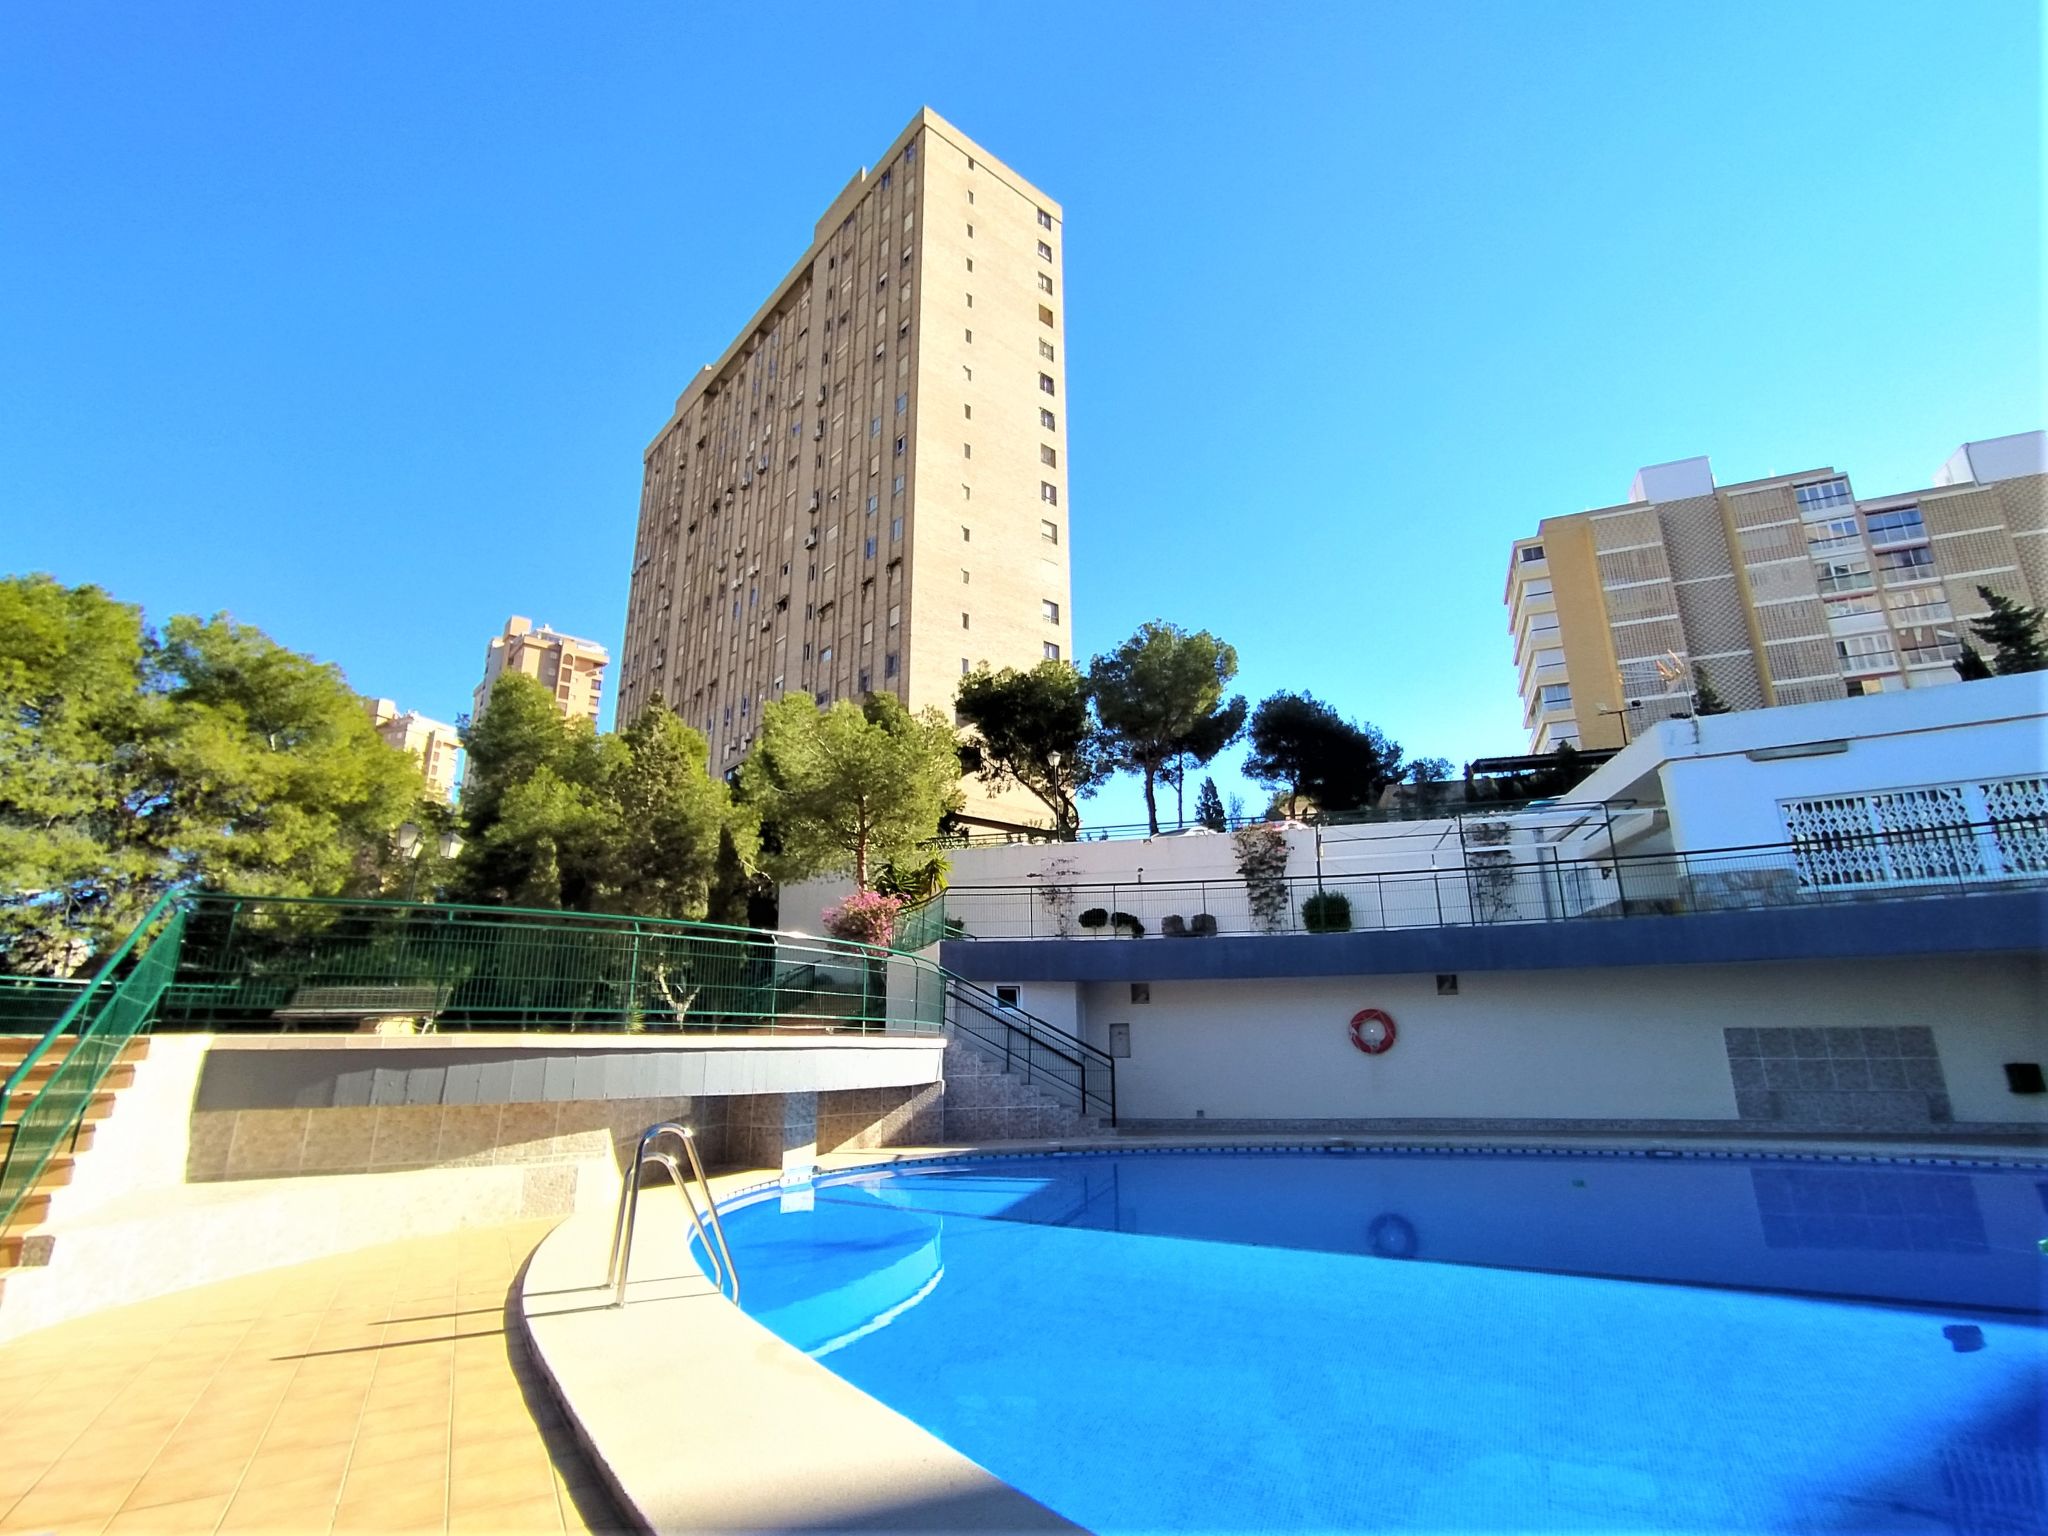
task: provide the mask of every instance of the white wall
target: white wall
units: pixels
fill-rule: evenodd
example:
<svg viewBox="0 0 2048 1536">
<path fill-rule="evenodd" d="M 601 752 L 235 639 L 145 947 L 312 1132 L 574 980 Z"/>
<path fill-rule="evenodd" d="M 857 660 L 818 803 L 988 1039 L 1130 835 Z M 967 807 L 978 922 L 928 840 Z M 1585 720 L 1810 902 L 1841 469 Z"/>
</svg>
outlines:
<svg viewBox="0 0 2048 1536">
<path fill-rule="evenodd" d="M 1109 1023 L 1131 1024 L 1131 1057 L 1118 1063 L 1119 1115 L 1135 1119 L 1213 1119 L 1439 1117 L 1736 1119 L 1736 1106 L 1722 1030 L 1730 1025 L 1928 1025 L 1934 1029 L 1956 1119 L 2048 1123 L 2048 1098 L 2009 1094 L 2001 1063 L 2042 1058 L 2042 964 L 2038 955 L 1460 974 L 1458 996 L 1438 997 L 1433 976 L 1152 982 L 1150 1004 L 1132 1005 L 1126 981 L 1082 986 L 1083 1037 L 1106 1048 Z M 1369 1058 L 1351 1045 L 1347 1022 L 1367 1006 L 1391 1013 L 1400 1035 L 1391 1051 Z"/>
<path fill-rule="evenodd" d="M 1674 844 L 1680 851 L 1782 843 L 1787 835 L 1777 804 L 1784 799 L 2048 773 L 2048 675 L 2031 674 L 1945 687 L 1659 723 L 1586 781 L 1574 798 L 1661 798 L 1669 810 Z M 1753 761 L 1747 753 L 1837 741 L 1847 743 L 1844 751 Z"/>
</svg>

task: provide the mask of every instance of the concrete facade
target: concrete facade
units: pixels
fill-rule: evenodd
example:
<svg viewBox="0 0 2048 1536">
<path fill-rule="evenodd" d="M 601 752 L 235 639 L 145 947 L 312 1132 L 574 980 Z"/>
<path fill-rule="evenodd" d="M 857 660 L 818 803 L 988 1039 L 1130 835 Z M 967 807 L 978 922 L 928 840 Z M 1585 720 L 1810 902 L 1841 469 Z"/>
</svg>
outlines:
<svg viewBox="0 0 2048 1536">
<path fill-rule="evenodd" d="M 826 702 L 884 692 L 950 716 L 959 677 L 975 665 L 1026 667 L 1071 655 L 1062 211 L 1059 205 L 928 109 L 835 198 L 815 228 L 812 244 L 724 354 L 693 380 L 647 451 L 620 680 L 622 721 L 660 696 L 710 740 L 710 772 L 732 770 L 753 742 L 761 704 L 799 690 Z M 1038 825 L 1044 810 L 1021 792 L 995 798 L 966 781 L 967 819 L 995 825 Z"/>
<path fill-rule="evenodd" d="M 1951 683 L 1969 622 L 1988 611 L 1977 587 L 2029 604 L 2048 602 L 2048 438 L 2039 432 L 1963 445 L 1926 490 L 1858 499 L 1847 476 L 1827 468 L 1718 487 L 1704 458 L 1645 468 L 1624 505 L 1542 520 L 1537 534 L 1513 545 L 1505 594 L 1526 724 L 1538 753 L 1565 743 L 1615 747 L 1660 719 L 1690 711 L 1696 668 L 1732 710 L 1801 703 Z"/>
<path fill-rule="evenodd" d="M 387 744 L 413 754 L 425 781 L 437 797 L 444 801 L 453 800 L 461 750 L 458 728 L 412 711 L 400 712 L 392 699 L 366 700 L 366 706 L 379 735 Z"/>
<path fill-rule="evenodd" d="M 497 678 L 507 672 L 522 673 L 535 679 L 551 692 L 558 710 L 570 721 L 587 720 L 595 724 L 601 711 L 604 674 L 610 654 L 595 642 L 557 632 L 545 625 L 536 628 L 531 620 L 515 615 L 508 620 L 503 633 L 488 642 L 484 676 L 473 695 L 473 719 L 482 716 Z"/>
</svg>

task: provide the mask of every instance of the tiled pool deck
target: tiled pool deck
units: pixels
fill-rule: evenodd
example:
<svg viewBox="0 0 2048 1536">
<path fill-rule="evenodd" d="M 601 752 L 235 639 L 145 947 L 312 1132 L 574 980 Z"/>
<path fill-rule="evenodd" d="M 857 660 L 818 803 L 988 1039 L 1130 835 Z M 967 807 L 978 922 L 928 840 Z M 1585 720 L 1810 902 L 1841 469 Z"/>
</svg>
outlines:
<svg viewBox="0 0 2048 1536">
<path fill-rule="evenodd" d="M 506 1327 L 506 1299 L 521 1266 L 555 1222 L 546 1219 L 414 1239 L 176 1293 L 41 1330 L 0 1349 L 0 1532 L 106 1533 L 436 1531 L 571 1533 L 614 1528 L 618 1521 Z"/>
</svg>

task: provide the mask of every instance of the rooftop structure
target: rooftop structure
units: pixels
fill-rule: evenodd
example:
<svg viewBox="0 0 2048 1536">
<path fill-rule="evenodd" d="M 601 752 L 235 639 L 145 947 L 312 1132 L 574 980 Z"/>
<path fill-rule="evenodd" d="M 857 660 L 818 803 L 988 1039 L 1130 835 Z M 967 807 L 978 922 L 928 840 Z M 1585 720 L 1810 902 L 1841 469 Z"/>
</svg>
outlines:
<svg viewBox="0 0 2048 1536">
<path fill-rule="evenodd" d="M 564 634 L 543 625 L 536 628 L 528 618 L 513 616 L 507 621 L 504 632 L 488 643 L 484 678 L 474 693 L 473 716 L 481 717 L 497 678 L 509 671 L 533 677 L 552 692 L 558 709 L 569 720 L 585 719 L 595 723 L 600 713 L 604 672 L 609 660 L 609 652 L 596 642 Z"/>
<path fill-rule="evenodd" d="M 646 451 L 620 682 L 622 720 L 660 696 L 709 738 L 712 773 L 735 769 L 753 741 L 762 704 L 797 690 L 827 702 L 883 692 L 951 714 L 960 675 L 979 665 L 1022 667 L 1071 656 L 1061 206 L 927 108 L 838 194 L 818 221 L 809 247 L 718 359 L 697 374 Z M 970 780 L 966 819 L 997 826 L 1042 823 L 1044 810 L 1022 793 L 995 798 Z"/>
<path fill-rule="evenodd" d="M 1923 490 L 1858 499 L 1846 475 L 1828 467 L 1718 487 L 1705 457 L 1649 466 L 1636 475 L 1627 504 L 1543 520 L 1536 535 L 1514 542 L 1505 594 L 1532 750 L 1546 753 L 1562 743 L 1615 747 L 1657 720 L 1689 712 L 1699 677 L 1732 709 L 1741 710 L 1948 684 L 1970 620 L 1987 612 L 1978 587 L 2033 605 L 2048 599 L 2048 436 L 2039 431 L 1962 445 Z"/>
</svg>

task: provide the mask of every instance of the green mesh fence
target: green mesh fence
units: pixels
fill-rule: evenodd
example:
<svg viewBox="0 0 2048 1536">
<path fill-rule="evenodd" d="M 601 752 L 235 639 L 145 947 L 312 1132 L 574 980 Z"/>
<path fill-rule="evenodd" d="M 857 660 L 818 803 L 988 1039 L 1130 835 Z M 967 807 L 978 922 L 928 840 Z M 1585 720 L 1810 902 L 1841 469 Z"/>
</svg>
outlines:
<svg viewBox="0 0 2048 1536">
<path fill-rule="evenodd" d="M 0 1134 L 6 1137 L 4 1160 L 0 1160 L 0 1228 L 9 1223 L 53 1156 L 73 1138 L 102 1082 L 132 1039 L 150 1026 L 159 1004 L 177 969 L 187 914 L 164 898 L 127 939 L 0 1088 Z M 38 1088 L 33 1080 L 51 1063 L 56 1063 Z"/>
<path fill-rule="evenodd" d="M 635 917 L 456 905 L 203 895 L 190 898 L 184 960 L 163 1012 L 165 1027 L 220 1029 L 360 1028 L 375 1020 L 408 1019 L 437 1030 L 695 1031 L 834 1030 L 935 1032 L 944 1028 L 944 975 L 925 962 L 843 941 Z"/>
</svg>

